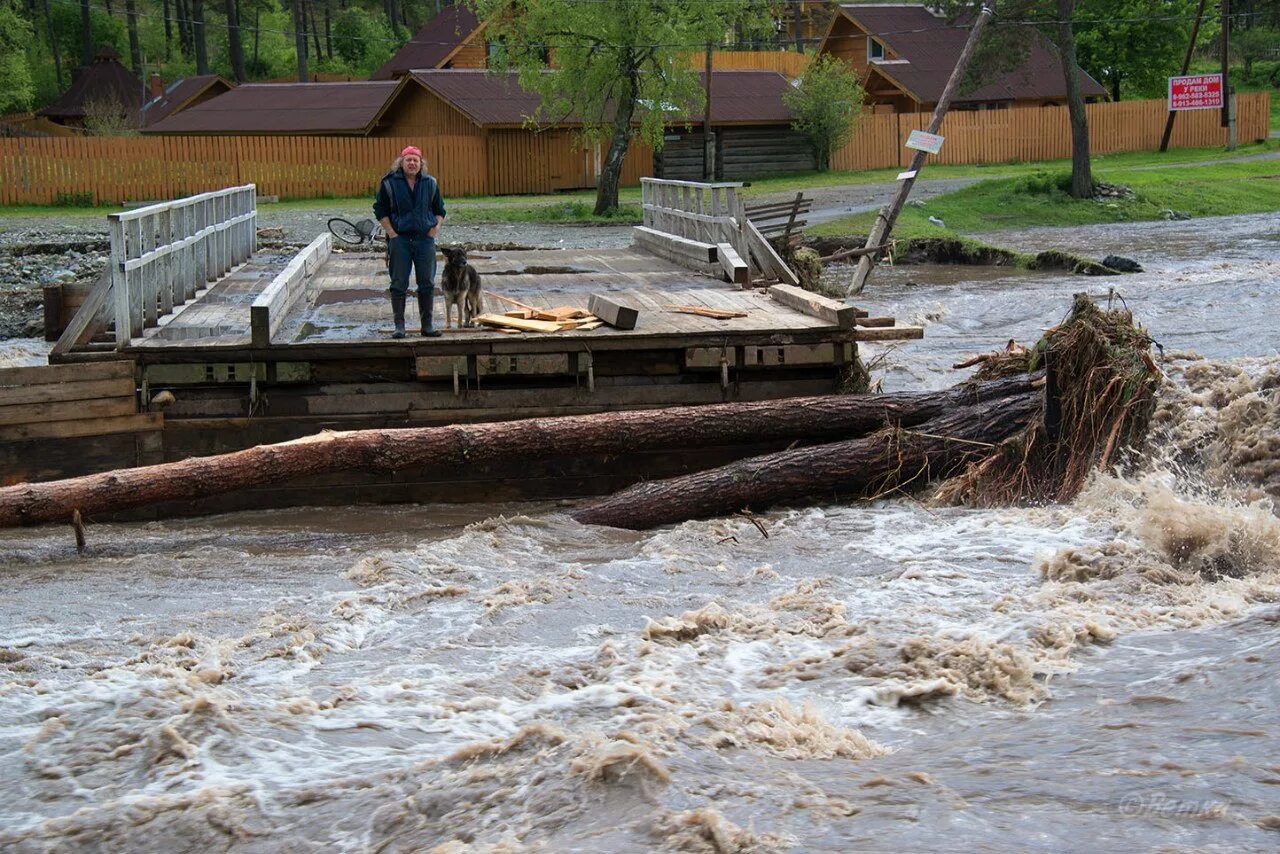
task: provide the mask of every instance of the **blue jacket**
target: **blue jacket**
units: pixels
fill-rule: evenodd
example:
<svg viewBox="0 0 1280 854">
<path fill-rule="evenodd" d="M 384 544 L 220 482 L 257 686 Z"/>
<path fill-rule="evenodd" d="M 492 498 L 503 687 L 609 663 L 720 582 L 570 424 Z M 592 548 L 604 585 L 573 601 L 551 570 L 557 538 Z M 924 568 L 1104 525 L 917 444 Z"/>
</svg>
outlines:
<svg viewBox="0 0 1280 854">
<path fill-rule="evenodd" d="M 380 221 L 383 217 L 389 217 L 395 232 L 409 236 L 425 236 L 446 213 L 436 178 L 420 172 L 414 188 L 410 190 L 408 182 L 402 170 L 398 169 L 387 174 L 380 183 L 373 207 L 375 218 Z"/>
</svg>

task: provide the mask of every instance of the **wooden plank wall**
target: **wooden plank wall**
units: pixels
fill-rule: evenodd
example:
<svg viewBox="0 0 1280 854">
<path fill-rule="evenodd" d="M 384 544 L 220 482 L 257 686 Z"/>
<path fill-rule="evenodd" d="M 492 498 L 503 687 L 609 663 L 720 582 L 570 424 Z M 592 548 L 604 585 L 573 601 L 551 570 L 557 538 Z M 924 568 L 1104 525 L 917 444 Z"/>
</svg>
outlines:
<svg viewBox="0 0 1280 854">
<path fill-rule="evenodd" d="M 259 194 L 298 198 L 369 195 L 397 152 L 410 142 L 421 146 L 447 197 L 524 192 L 550 192 L 561 186 L 592 186 L 594 179 L 569 180 L 563 164 L 548 163 L 532 171 L 530 165 L 573 154 L 571 145 L 559 144 L 555 155 L 546 153 L 547 139 L 528 130 L 492 131 L 488 137 L 441 134 L 431 137 L 255 137 L 27 138 L 0 139 L 0 204 L 55 204 L 75 194 L 91 193 L 97 203 L 168 199 L 245 183 L 256 183 Z M 1069 157 L 1070 139 L 1065 106 L 951 113 L 941 129 L 948 142 L 932 163 L 987 163 Z M 1166 116 L 1163 99 L 1088 105 L 1094 153 L 1156 149 Z M 927 114 L 880 114 L 865 116 L 850 144 L 833 155 L 834 170 L 890 168 L 907 163 L 908 154 L 902 145 L 910 131 L 928 124 Z M 1177 148 L 1224 145 L 1226 131 L 1220 127 L 1216 110 L 1186 111 L 1176 121 L 1172 144 Z M 1267 137 L 1271 92 L 1240 94 L 1238 136 L 1242 143 Z M 624 166 L 623 185 L 633 185 L 652 170 L 652 150 L 634 143 Z M 584 171 L 595 160 L 581 157 Z"/>
<path fill-rule="evenodd" d="M 793 51 L 770 50 L 772 51 L 713 51 L 712 58 L 713 70 L 765 70 L 776 71 L 792 79 L 802 74 L 813 56 Z M 698 51 L 684 54 L 684 60 L 688 65 L 700 69 L 705 68 L 705 53 Z"/>
<path fill-rule="evenodd" d="M 133 361 L 114 361 L 79 365 L 38 366 L 0 369 L 0 443 L 34 439 L 83 437 L 155 430 L 162 424 L 161 416 L 139 412 Z"/>
<path fill-rule="evenodd" d="M 940 133 L 947 139 L 940 153 L 929 158 L 932 163 L 971 164 L 1044 160 L 1070 157 L 1071 139 L 1066 106 L 999 110 L 950 112 L 944 120 Z M 1098 154 L 1158 149 L 1167 113 L 1164 99 L 1087 104 L 1092 152 Z M 926 129 L 931 115 L 922 113 L 870 114 L 862 118 L 851 143 L 832 155 L 833 170 L 889 168 L 908 165 L 912 152 L 903 147 L 910 131 Z M 1220 126 L 1220 113 L 1214 109 L 1182 112 L 1176 119 L 1171 148 L 1225 146 L 1227 130 Z M 1238 139 L 1243 143 L 1267 138 L 1271 92 L 1257 92 L 1238 95 Z"/>
</svg>

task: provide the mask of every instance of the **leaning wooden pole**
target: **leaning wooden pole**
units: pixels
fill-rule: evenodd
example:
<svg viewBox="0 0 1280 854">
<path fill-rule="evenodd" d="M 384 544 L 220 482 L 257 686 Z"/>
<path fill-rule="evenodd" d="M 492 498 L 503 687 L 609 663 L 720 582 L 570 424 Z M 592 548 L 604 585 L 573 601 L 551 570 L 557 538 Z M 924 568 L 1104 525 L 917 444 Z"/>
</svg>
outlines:
<svg viewBox="0 0 1280 854">
<path fill-rule="evenodd" d="M 681 477 L 638 484 L 571 514 L 580 523 L 643 530 L 690 519 L 729 515 L 744 509 L 759 510 L 784 502 L 873 496 L 949 475 L 967 463 L 989 454 L 993 446 L 1027 427 L 1041 410 L 1043 394 L 1032 391 L 983 405 L 964 406 L 914 428 L 889 428 L 871 436 L 768 454 Z"/>
<path fill-rule="evenodd" d="M 1187 76 L 1193 55 L 1206 3 L 1206 0 L 1200 0 L 1187 48 L 1181 68 L 1180 75 Z M 1159 152 L 1166 152 L 1170 142 L 1175 120 L 1178 112 L 1170 109 L 1167 118 L 1160 145 Z"/>
<path fill-rule="evenodd" d="M 387 472 L 427 465 L 440 470 L 471 465 L 592 454 L 617 454 L 667 448 L 684 448 L 776 441 L 822 442 L 864 434 L 888 424 L 913 426 L 958 408 L 1028 392 L 1036 379 L 1025 375 L 982 383 L 965 383 L 942 392 L 796 398 L 760 402 L 719 404 L 438 427 L 335 432 L 219 455 L 41 483 L 21 484 L 0 489 L 0 527 L 69 522 L 77 510 L 84 517 L 173 501 L 190 501 L 305 476 L 353 470 Z"/>
<path fill-rule="evenodd" d="M 902 179 L 897 192 L 891 203 L 880 211 L 865 245 L 865 249 L 874 250 L 860 257 L 849 290 L 849 295 L 857 295 L 861 293 L 878 260 L 881 248 L 887 244 L 894 225 L 909 195 L 919 171 L 923 166 L 927 152 L 916 150 L 907 173 L 908 177 Z M 981 9 L 955 66 L 934 111 L 927 131 L 931 134 L 937 133 L 948 110 L 950 103 L 962 80 L 974 53 L 981 34 L 992 15 L 991 9 L 984 5 Z"/>
</svg>

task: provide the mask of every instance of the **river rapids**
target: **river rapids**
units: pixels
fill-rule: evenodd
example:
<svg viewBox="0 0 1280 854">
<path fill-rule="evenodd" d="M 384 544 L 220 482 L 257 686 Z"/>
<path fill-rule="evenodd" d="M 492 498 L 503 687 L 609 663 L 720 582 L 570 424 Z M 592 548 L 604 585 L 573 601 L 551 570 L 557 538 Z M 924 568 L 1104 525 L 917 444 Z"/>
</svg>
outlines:
<svg viewBox="0 0 1280 854">
<path fill-rule="evenodd" d="M 1134 256 L 1148 272 L 1112 279 L 922 266 L 886 270 L 871 281 L 866 307 L 928 324 L 925 340 L 869 353 L 886 388 L 940 388 L 961 378 L 949 365 L 1013 338 L 1030 342 L 1067 312 L 1073 290 L 1126 302 L 1162 346 L 1163 386 L 1148 455 L 1134 470 L 1100 472 L 1072 505 L 986 510 L 931 506 L 928 496 L 779 510 L 758 517 L 694 522 L 643 533 L 577 526 L 561 504 L 308 508 L 152 523 L 91 526 L 83 556 L 68 529 L 0 531 L 0 849 L 17 851 L 756 852 L 813 851 L 1273 851 L 1280 847 L 1280 567 L 1280 336 L 1280 216 L 1013 234 L 1015 243 Z"/>
</svg>

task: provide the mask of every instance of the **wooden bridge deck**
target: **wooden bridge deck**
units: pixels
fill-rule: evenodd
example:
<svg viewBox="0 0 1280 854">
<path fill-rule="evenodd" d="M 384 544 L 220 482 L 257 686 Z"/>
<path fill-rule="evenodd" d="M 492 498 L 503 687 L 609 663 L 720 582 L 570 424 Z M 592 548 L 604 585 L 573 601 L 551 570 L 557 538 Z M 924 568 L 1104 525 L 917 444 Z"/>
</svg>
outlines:
<svg viewBox="0 0 1280 854">
<path fill-rule="evenodd" d="M 644 339 L 717 338 L 727 336 L 735 340 L 761 340 L 782 335 L 838 331 L 831 323 L 783 305 L 757 290 L 748 291 L 689 270 L 635 248 L 600 250 L 542 250 L 475 252 L 470 259 L 481 274 L 486 291 L 544 308 L 566 305 L 586 307 L 589 293 L 605 293 L 640 310 L 640 321 L 633 331 L 607 327 L 551 333 L 513 334 L 490 328 L 455 331 L 431 340 L 411 334 L 420 326 L 416 301 L 410 297 L 407 314 L 410 337 L 393 341 L 386 272 L 380 254 L 334 252 L 310 278 L 305 292 L 271 340 L 272 351 L 305 350 L 312 359 L 329 350 L 334 355 L 353 347 L 366 352 L 372 347 L 392 353 L 509 351 L 518 341 L 520 349 L 549 350 L 575 342 L 573 347 L 639 347 Z M 128 348 L 150 362 L 163 353 L 180 358 L 195 352 L 251 349 L 250 306 L 283 265 L 280 259 L 256 256 L 157 328 L 148 330 Z M 747 312 L 747 317 L 724 320 L 669 311 L 671 303 Z M 444 327 L 444 305 L 437 285 L 434 321 L 438 329 Z M 511 307 L 486 295 L 485 311 L 501 313 Z M 852 330 L 839 330 L 843 339 L 853 340 Z"/>
</svg>

